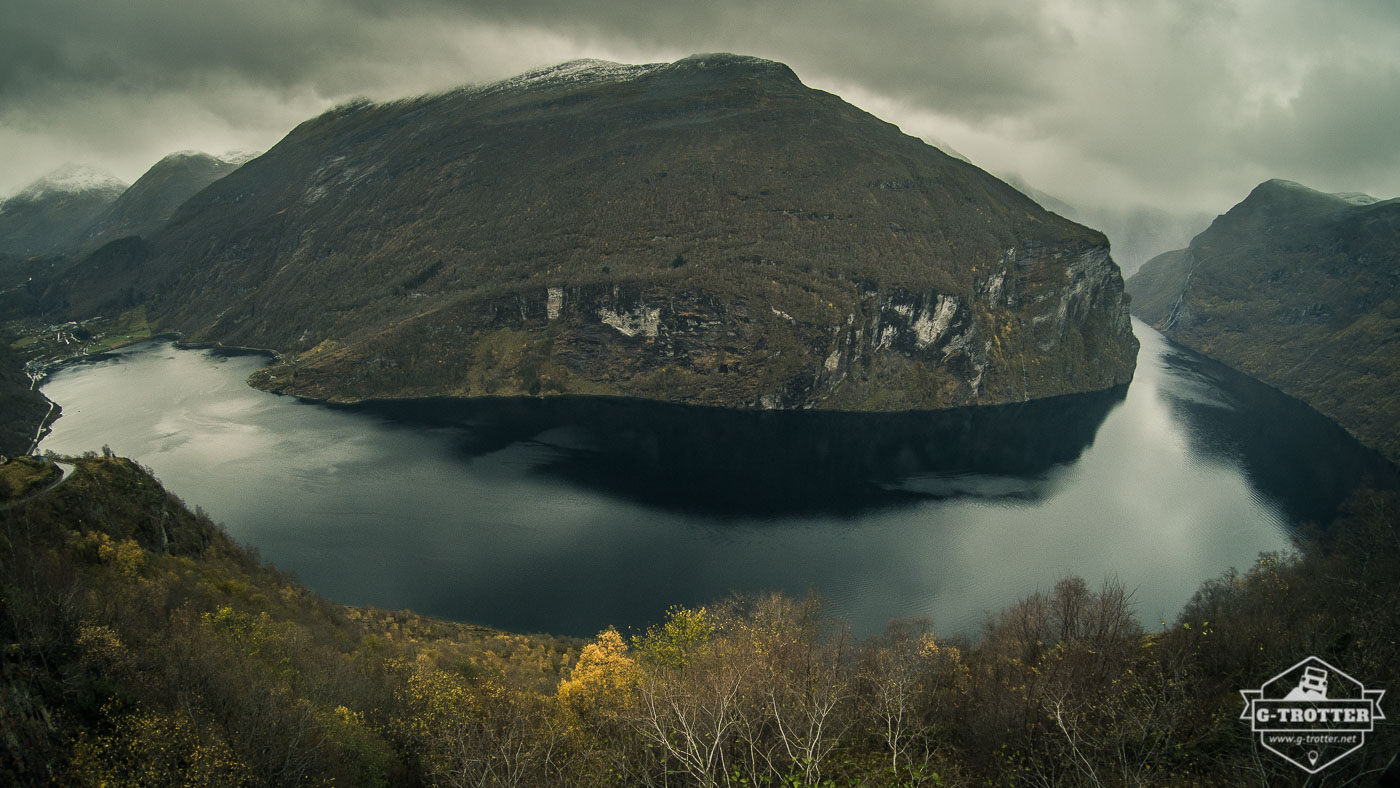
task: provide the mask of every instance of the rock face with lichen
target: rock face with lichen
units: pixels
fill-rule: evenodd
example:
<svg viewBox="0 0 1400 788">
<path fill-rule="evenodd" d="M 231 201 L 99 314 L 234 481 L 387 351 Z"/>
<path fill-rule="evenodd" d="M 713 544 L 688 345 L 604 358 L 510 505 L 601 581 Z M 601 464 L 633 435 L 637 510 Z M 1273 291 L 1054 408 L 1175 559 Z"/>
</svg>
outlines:
<svg viewBox="0 0 1400 788">
<path fill-rule="evenodd" d="M 340 401 L 432 395 L 608 394 L 731 407 L 897 410 L 1000 403 L 1110 388 L 1130 380 L 1136 353 L 1118 271 L 1101 234 L 1052 214 L 1001 181 L 824 92 L 808 88 L 782 63 L 729 55 L 707 55 L 643 67 L 581 61 L 435 97 L 341 107 L 301 125 L 275 147 L 197 195 L 143 248 L 101 268 L 85 266 L 54 293 L 73 314 L 87 314 L 145 303 L 158 324 L 194 340 L 273 348 L 283 357 L 253 381 L 268 389 Z"/>
<path fill-rule="evenodd" d="M 1173 340 L 1205 353 L 1308 403 L 1396 462 L 1400 462 L 1400 276 L 1400 200 L 1379 201 L 1362 194 L 1324 194 L 1289 181 L 1272 180 L 1257 186 L 1246 199 L 1218 218 L 1185 249 L 1168 252 L 1150 260 L 1128 281 L 1134 312 Z"/>
</svg>

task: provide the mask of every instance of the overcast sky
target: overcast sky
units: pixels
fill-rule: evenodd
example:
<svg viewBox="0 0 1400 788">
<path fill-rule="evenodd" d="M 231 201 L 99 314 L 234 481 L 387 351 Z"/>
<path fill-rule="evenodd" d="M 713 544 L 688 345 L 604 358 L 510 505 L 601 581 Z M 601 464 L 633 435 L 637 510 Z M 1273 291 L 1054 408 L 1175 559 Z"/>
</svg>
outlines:
<svg viewBox="0 0 1400 788">
<path fill-rule="evenodd" d="M 163 155 L 178 150 L 266 149 L 302 120 L 354 96 L 389 99 L 501 79 L 535 66 L 587 56 L 632 63 L 670 61 L 697 52 L 729 51 L 783 60 L 809 85 L 831 91 L 918 136 L 946 143 L 994 174 L 1012 175 L 1089 213 L 1152 209 L 1177 217 L 1221 213 L 1267 177 L 1286 177 L 1326 191 L 1364 191 L 1379 197 L 1400 196 L 1400 2 L 1393 0 L 698 0 L 675 4 L 660 0 L 6 0 L 0 16 L 0 195 L 9 195 L 52 168 L 69 161 L 99 165 L 130 182 Z"/>
</svg>

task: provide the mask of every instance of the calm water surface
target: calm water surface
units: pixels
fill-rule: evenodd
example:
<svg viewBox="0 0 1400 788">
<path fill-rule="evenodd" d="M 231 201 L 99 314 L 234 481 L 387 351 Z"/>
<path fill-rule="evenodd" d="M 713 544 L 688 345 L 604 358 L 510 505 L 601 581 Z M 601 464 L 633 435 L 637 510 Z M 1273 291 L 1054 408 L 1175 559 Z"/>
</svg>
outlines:
<svg viewBox="0 0 1400 788">
<path fill-rule="evenodd" d="M 1114 574 L 1135 590 L 1142 620 L 1171 619 L 1202 580 L 1286 546 L 1300 522 L 1328 517 L 1354 480 L 1379 467 L 1377 458 L 1309 409 L 1259 384 L 1168 343 L 1141 322 L 1134 327 L 1143 344 L 1135 381 L 1128 390 L 1007 407 L 926 414 L 743 413 L 599 399 L 398 402 L 345 409 L 251 390 L 244 381 L 265 360 L 149 343 L 53 374 L 42 389 L 64 412 L 40 448 L 74 454 L 106 445 L 151 467 L 170 489 L 225 524 L 230 534 L 334 601 L 419 612 L 520 630 L 590 635 L 609 624 L 636 627 L 658 619 L 671 604 L 703 604 L 737 590 L 819 591 L 861 633 L 877 632 L 890 617 L 929 616 L 943 633 L 975 633 L 986 613 L 1072 572 L 1095 582 Z"/>
</svg>

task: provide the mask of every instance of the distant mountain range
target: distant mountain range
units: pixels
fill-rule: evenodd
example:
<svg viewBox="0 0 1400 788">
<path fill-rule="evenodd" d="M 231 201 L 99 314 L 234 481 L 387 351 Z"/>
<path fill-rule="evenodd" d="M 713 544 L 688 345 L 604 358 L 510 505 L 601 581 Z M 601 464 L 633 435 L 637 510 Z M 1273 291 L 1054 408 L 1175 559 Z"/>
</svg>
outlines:
<svg viewBox="0 0 1400 788">
<path fill-rule="evenodd" d="M 1186 248 L 1161 254 L 1146 263 L 1128 282 L 1133 312 L 1174 340 L 1201 351 L 1307 402 L 1395 461 L 1400 461 L 1400 200 L 1383 201 L 1357 193 L 1326 194 L 1289 181 L 1271 180 L 1257 186 L 1246 199 L 1218 218 Z"/>
<path fill-rule="evenodd" d="M 92 168 L 69 164 L 37 180 L 18 193 L 0 202 L 0 253 L 26 256 L 54 254 L 74 247 L 86 237 L 86 230 L 127 190 L 127 184 L 109 173 Z"/>
<path fill-rule="evenodd" d="M 383 104 L 354 103 L 305 122 L 270 151 L 198 192 L 159 231 L 102 248 L 50 291 L 50 303 L 76 316 L 146 305 L 156 327 L 181 331 L 190 340 L 275 348 L 283 360 L 255 381 L 268 389 L 336 400 L 433 395 L 608 394 L 721 406 L 893 410 L 1008 402 L 1112 387 L 1130 380 L 1136 353 L 1118 272 L 1102 234 L 1046 212 L 1015 189 L 827 93 L 808 88 L 782 63 L 731 55 L 707 55 L 640 67 L 580 60 L 483 87 Z"/>
<path fill-rule="evenodd" d="M 240 157 L 216 157 L 196 151 L 185 151 L 165 156 L 130 186 L 106 171 L 70 163 L 42 177 L 11 197 L 0 202 L 0 253 L 16 257 L 83 254 L 120 237 L 148 235 L 165 223 L 180 205 L 204 187 L 237 168 L 244 159 Z"/>
<path fill-rule="evenodd" d="M 183 151 L 166 156 L 154 165 L 116 199 L 87 229 L 85 243 L 93 247 L 125 236 L 147 236 L 171 218 L 180 205 L 200 190 L 236 169 L 239 163 L 196 151 Z"/>
</svg>

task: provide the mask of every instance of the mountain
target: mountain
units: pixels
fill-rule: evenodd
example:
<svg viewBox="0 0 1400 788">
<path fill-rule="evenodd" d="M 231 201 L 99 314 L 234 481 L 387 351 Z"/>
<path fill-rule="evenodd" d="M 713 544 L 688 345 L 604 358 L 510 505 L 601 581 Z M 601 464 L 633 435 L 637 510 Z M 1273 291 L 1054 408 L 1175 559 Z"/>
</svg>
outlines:
<svg viewBox="0 0 1400 788">
<path fill-rule="evenodd" d="M 1134 313 L 1174 340 L 1201 351 L 1307 402 L 1395 461 L 1400 461 L 1400 274 L 1400 200 L 1379 201 L 1360 193 L 1326 194 L 1289 181 L 1272 180 L 1257 186 L 1246 199 L 1218 218 L 1185 249 L 1164 253 L 1147 262 L 1128 282 Z"/>
<path fill-rule="evenodd" d="M 173 215 L 178 206 L 201 189 L 237 168 L 248 157 L 242 154 L 220 158 L 196 151 L 183 151 L 165 157 L 129 186 L 108 172 L 84 166 L 68 164 L 39 179 L 0 204 L 0 255 L 26 258 L 42 255 L 70 254 L 82 250 L 92 251 L 101 244 L 125 236 L 150 234 Z"/>
<path fill-rule="evenodd" d="M 165 157 L 128 188 L 109 174 L 70 165 L 34 183 L 0 208 L 0 233 L 13 233 L 13 243 L 0 242 L 0 311 L 12 316 L 39 315 L 44 311 L 40 297 L 49 282 L 105 243 L 124 237 L 148 235 L 165 223 L 183 201 L 252 157 L 245 153 L 233 153 L 218 157 L 188 150 Z"/>
<path fill-rule="evenodd" d="M 86 243 L 94 246 L 123 236 L 148 235 L 167 221 L 181 204 L 200 190 L 236 169 L 239 164 L 196 151 L 183 151 L 166 156 L 154 165 L 116 199 L 86 230 Z"/>
<path fill-rule="evenodd" d="M 1046 212 L 1015 189 L 827 93 L 810 89 L 781 63 L 731 55 L 705 55 L 640 67 L 579 60 L 483 87 L 383 104 L 353 103 L 305 122 L 269 151 L 192 197 L 161 230 L 139 244 L 101 250 L 51 294 L 57 306 L 85 315 L 144 303 L 159 328 L 183 332 L 188 340 L 275 348 L 282 361 L 254 381 L 267 389 L 341 401 L 428 395 L 609 394 L 720 406 L 896 410 L 1007 402 L 1114 387 L 1131 379 L 1136 350 L 1117 269 L 1102 234 Z"/>
<path fill-rule="evenodd" d="M 81 165 L 67 164 L 35 181 L 18 193 L 0 203 L 0 254 L 27 256 L 51 254 L 63 251 L 81 240 L 86 230 L 126 190 L 127 184 L 106 172 Z"/>
</svg>

